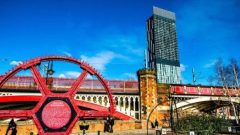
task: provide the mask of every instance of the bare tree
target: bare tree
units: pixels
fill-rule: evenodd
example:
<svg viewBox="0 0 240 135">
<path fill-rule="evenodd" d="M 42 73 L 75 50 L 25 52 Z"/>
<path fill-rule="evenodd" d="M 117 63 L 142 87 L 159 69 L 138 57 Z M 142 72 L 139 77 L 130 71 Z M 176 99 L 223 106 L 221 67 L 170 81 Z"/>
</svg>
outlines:
<svg viewBox="0 0 240 135">
<path fill-rule="evenodd" d="M 225 86 L 233 87 L 238 88 L 239 86 L 240 66 L 236 59 L 230 59 L 228 64 L 224 65 L 223 61 L 220 57 L 215 63 L 214 67 L 214 71 L 213 75 L 209 76 L 208 80 L 210 84 L 210 85 Z M 224 82 L 223 80 L 224 78 Z"/>
<path fill-rule="evenodd" d="M 235 59 L 231 59 L 229 64 L 225 65 L 223 63 L 222 59 L 218 59 L 216 63 L 215 64 L 214 69 L 215 73 L 214 75 L 209 77 L 210 82 L 211 81 L 215 81 L 215 84 L 218 85 L 222 86 L 225 90 L 226 95 L 229 97 L 229 100 L 232 106 L 236 122 L 238 124 L 239 122 L 236 111 L 236 108 L 234 104 L 231 99 L 231 95 L 227 93 L 229 93 L 229 87 L 234 87 L 238 89 L 239 89 L 239 77 L 238 79 L 239 73 L 239 66 L 236 60 Z"/>
<path fill-rule="evenodd" d="M 236 88 L 240 89 L 238 88 L 240 87 L 239 84 L 239 79 L 240 71 L 239 73 L 240 69 L 240 68 L 236 60 L 235 59 L 231 59 L 231 63 L 233 71 L 233 72 L 235 83 Z"/>
</svg>

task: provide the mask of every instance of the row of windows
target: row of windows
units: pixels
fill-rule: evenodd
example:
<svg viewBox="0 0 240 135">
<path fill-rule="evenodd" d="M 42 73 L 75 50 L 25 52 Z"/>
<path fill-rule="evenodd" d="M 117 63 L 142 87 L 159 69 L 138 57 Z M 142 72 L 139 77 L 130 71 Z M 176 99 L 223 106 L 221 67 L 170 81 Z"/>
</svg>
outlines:
<svg viewBox="0 0 240 135">
<path fill-rule="evenodd" d="M 157 64 L 157 78 L 159 83 L 174 83 L 179 84 L 180 82 L 180 67 L 168 65 L 161 64 Z"/>
<path fill-rule="evenodd" d="M 149 63 L 148 63 L 150 67 L 154 67 L 155 62 L 156 58 L 164 59 L 169 60 L 177 61 L 179 60 L 178 53 L 177 40 L 176 33 L 176 29 L 175 20 L 170 19 L 156 15 L 152 15 L 154 16 L 148 20 L 147 23 L 148 27 L 147 25 L 148 32 L 147 35 L 148 41 L 149 59 Z M 171 76 L 173 77 L 162 78 L 166 80 L 164 81 L 169 81 L 171 82 L 175 77 Z M 167 69 L 165 73 L 161 73 L 167 76 Z M 179 81 L 173 81 L 176 82 L 181 82 Z M 169 72 L 175 72 L 173 71 L 169 70 L 171 71 Z M 164 67 L 163 70 L 165 70 Z M 174 74 L 176 73 L 171 73 Z"/>
</svg>

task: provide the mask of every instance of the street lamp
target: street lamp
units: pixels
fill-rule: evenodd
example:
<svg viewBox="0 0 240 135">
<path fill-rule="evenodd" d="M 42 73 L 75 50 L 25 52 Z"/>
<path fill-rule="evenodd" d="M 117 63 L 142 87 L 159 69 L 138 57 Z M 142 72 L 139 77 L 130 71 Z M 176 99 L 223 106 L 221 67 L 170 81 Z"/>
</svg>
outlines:
<svg viewBox="0 0 240 135">
<path fill-rule="evenodd" d="M 148 135 L 148 125 L 150 117 L 153 112 L 161 103 L 160 101 L 151 111 L 147 119 L 147 135 Z"/>
<path fill-rule="evenodd" d="M 173 127 L 173 119 L 172 112 L 173 114 L 172 110 L 173 111 L 172 105 L 172 101 L 170 95 L 170 91 L 168 94 L 168 99 L 170 99 L 162 103 L 164 103 L 170 101 L 170 119 L 171 127 Z M 159 101 L 157 105 L 153 108 L 149 114 L 148 118 L 147 119 L 147 135 L 148 135 L 148 125 L 150 117 L 153 112 L 162 102 Z"/>
</svg>

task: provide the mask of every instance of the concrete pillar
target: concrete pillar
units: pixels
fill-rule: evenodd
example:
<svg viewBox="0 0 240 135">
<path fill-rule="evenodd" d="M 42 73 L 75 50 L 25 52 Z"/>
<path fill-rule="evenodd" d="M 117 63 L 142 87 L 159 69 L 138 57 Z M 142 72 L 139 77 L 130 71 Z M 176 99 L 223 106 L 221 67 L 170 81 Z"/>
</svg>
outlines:
<svg viewBox="0 0 240 135">
<path fill-rule="evenodd" d="M 128 112 L 128 115 L 131 116 L 131 105 L 130 107 L 131 103 L 130 105 L 131 101 L 131 99 L 132 98 L 128 97 L 128 110 L 127 108 Z"/>
<path fill-rule="evenodd" d="M 120 97 L 119 100 L 120 101 L 119 104 L 121 113 L 123 109 L 122 108 L 124 107 L 121 106 L 122 100 L 120 100 L 124 98 L 122 97 Z"/>
<path fill-rule="evenodd" d="M 123 111 L 126 115 L 126 101 L 124 96 L 123 99 Z"/>
<path fill-rule="evenodd" d="M 117 111 L 120 111 L 120 98 L 118 96 L 117 99 L 118 105 L 116 107 Z"/>
</svg>

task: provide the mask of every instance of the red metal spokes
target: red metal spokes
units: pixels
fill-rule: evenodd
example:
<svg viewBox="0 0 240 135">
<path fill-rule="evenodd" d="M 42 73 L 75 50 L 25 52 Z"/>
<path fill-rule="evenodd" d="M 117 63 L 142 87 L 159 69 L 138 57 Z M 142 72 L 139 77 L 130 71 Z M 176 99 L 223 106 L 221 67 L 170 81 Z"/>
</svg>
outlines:
<svg viewBox="0 0 240 135">
<path fill-rule="evenodd" d="M 76 59 L 70 57 L 56 56 L 50 56 L 46 57 L 41 57 L 25 62 L 9 72 L 0 80 L 0 89 L 6 81 L 13 76 L 18 72 L 22 70 L 31 70 L 34 80 L 42 94 L 41 98 L 35 107 L 31 110 L 0 110 L 0 117 L 6 117 L 4 118 L 15 117 L 19 118 L 24 117 L 32 117 L 38 128 L 40 134 L 50 134 L 54 133 L 63 134 L 69 134 L 74 125 L 78 119 L 78 117 L 84 118 L 85 117 L 102 117 L 113 114 L 115 112 L 115 108 L 112 95 L 110 90 L 107 84 L 99 74 L 92 67 L 85 63 Z M 83 71 L 70 88 L 67 93 L 62 94 L 56 93 L 52 93 L 47 86 L 44 81 L 44 80 L 36 67 L 39 64 L 44 61 L 55 61 L 53 60 L 60 61 L 65 61 L 73 63 L 79 65 Z M 84 80 L 88 73 L 96 76 L 103 86 L 109 98 L 110 106 L 108 109 L 93 111 L 88 111 L 80 110 L 77 103 L 75 102 L 74 97 L 77 92 L 77 90 Z M 48 117 L 47 113 L 50 113 L 55 110 L 58 110 L 58 115 L 52 115 L 54 118 L 53 123 L 47 121 Z M 71 112 L 71 116 L 61 118 L 57 116 L 59 115 L 63 115 L 66 111 L 70 114 Z M 60 125 L 56 123 L 62 120 L 64 124 Z"/>
<path fill-rule="evenodd" d="M 41 75 L 38 70 L 35 66 L 34 66 L 29 69 L 31 70 L 34 80 L 36 83 L 39 89 L 43 96 L 44 95 L 49 95 L 50 93 L 49 94 L 50 91 L 45 83 L 43 77 L 42 79 Z"/>
<path fill-rule="evenodd" d="M 77 88 L 79 88 L 79 87 L 84 80 L 87 75 L 87 73 L 88 73 L 85 69 L 81 74 L 76 80 L 73 84 L 71 88 L 68 90 L 68 94 L 71 95 L 75 95 L 77 92 Z"/>
</svg>

